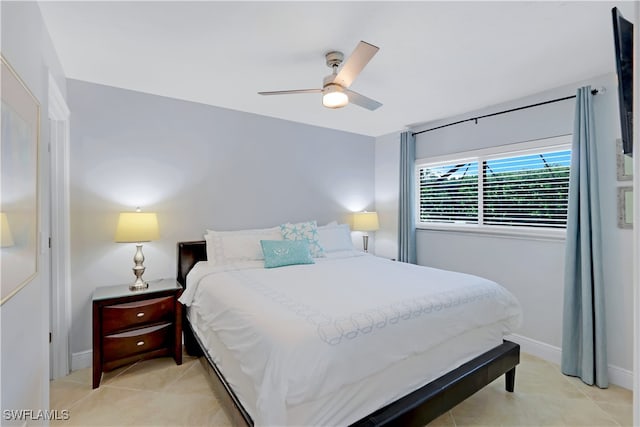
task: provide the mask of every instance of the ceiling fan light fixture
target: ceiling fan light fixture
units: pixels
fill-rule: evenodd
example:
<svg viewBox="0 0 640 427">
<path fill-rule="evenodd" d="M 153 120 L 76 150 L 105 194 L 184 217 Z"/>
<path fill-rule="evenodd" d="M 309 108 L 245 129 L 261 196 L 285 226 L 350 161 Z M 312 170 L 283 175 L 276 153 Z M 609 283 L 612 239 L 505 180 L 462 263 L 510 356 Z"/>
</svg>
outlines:
<svg viewBox="0 0 640 427">
<path fill-rule="evenodd" d="M 323 95 L 322 102 L 325 107 L 334 109 L 343 107 L 348 104 L 349 100 L 348 96 L 340 85 L 336 84 L 327 84 L 323 90 Z"/>
<path fill-rule="evenodd" d="M 325 54 L 326 64 L 332 70 L 331 74 L 324 77 L 322 88 L 312 89 L 301 89 L 259 92 L 260 95 L 282 95 L 316 93 L 322 93 L 322 102 L 325 107 L 335 109 L 351 104 L 373 111 L 380 107 L 381 103 L 351 90 L 350 87 L 354 80 L 377 52 L 379 48 L 364 41 L 360 41 L 351 55 L 344 62 L 344 55 L 338 51 L 332 51 Z"/>
</svg>

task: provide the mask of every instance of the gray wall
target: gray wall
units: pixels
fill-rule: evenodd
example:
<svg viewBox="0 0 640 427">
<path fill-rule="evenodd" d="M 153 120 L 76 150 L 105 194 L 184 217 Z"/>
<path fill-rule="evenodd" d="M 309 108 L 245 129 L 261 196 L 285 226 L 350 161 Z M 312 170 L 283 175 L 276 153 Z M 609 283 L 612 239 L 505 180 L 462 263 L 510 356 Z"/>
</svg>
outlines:
<svg viewBox="0 0 640 427">
<path fill-rule="evenodd" d="M 525 337 L 557 348 L 561 346 L 564 252 L 564 240 L 543 240 L 489 236 L 470 233 L 417 230 L 418 264 L 471 273 L 491 278 L 511 290 L 521 302 L 524 312 L 524 324 L 517 333 Z M 599 176 L 602 212 L 604 255 L 603 264 L 605 277 L 609 365 L 614 371 L 629 379 L 632 368 L 633 318 L 632 295 L 632 232 L 617 228 L 616 188 L 624 183 L 616 181 L 615 139 L 620 135 L 617 102 L 617 88 L 614 75 L 606 75 L 497 106 L 440 121 L 425 124 L 414 130 L 421 130 L 471 117 L 559 97 L 575 94 L 576 88 L 590 83 L 594 87 L 604 87 L 606 91 L 594 97 L 594 109 L 598 144 Z M 476 123 L 470 122 L 418 135 L 416 143 L 416 159 L 572 133 L 574 101 L 570 100 L 480 120 Z M 391 142 L 388 137 L 376 140 L 376 152 L 388 152 Z M 389 228 L 389 235 L 396 231 Z"/>
<path fill-rule="evenodd" d="M 349 212 L 374 208 L 374 138 L 245 113 L 78 81 L 69 79 L 68 88 L 72 130 L 71 153 L 71 220 L 72 320 L 71 343 L 73 354 L 91 349 L 91 295 L 94 287 L 128 283 L 133 279 L 132 268 L 135 245 L 113 243 L 118 213 L 140 206 L 143 210 L 158 212 L 161 239 L 144 244 L 146 279 L 176 276 L 176 241 L 200 239 L 206 227 L 221 230 L 274 226 L 283 222 L 316 219 L 320 224 L 335 220 L 346 221 Z"/>
<path fill-rule="evenodd" d="M 0 307 L 0 330 L 2 354 L 0 359 L 1 395 L 1 409 L 49 409 L 49 346 L 48 342 L 49 320 L 49 267 L 48 252 L 43 249 L 39 255 L 38 275 L 17 294 Z M 49 162 L 47 148 L 48 136 L 48 75 L 52 74 L 63 94 L 66 90 L 63 72 L 43 21 L 36 2 L 10 2 L 0 1 L 2 54 L 16 71 L 40 103 L 41 120 L 39 154 L 39 229 L 45 237 L 49 232 L 49 184 L 48 180 Z M 3 425 L 14 423 L 3 420 Z M 14 422 L 18 426 L 24 423 Z"/>
</svg>

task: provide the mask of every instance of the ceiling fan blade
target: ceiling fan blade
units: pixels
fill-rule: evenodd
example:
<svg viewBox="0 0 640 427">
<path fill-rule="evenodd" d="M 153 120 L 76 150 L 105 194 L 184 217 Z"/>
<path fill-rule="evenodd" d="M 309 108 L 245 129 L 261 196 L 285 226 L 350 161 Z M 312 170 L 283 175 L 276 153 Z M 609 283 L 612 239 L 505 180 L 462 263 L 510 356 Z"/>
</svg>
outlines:
<svg viewBox="0 0 640 427">
<path fill-rule="evenodd" d="M 323 89 L 301 89 L 299 90 L 292 90 L 276 91 L 258 92 L 258 94 L 263 95 L 276 95 L 293 94 L 314 93 L 321 93 Z"/>
<path fill-rule="evenodd" d="M 360 41 L 351 55 L 344 63 L 340 71 L 334 80 L 334 83 L 337 83 L 346 88 L 349 87 L 362 70 L 377 52 L 378 52 L 379 48 L 363 41 Z"/>
<path fill-rule="evenodd" d="M 367 109 L 373 111 L 383 105 L 379 102 L 358 93 L 348 89 L 344 90 L 347 94 L 350 102 Z"/>
</svg>

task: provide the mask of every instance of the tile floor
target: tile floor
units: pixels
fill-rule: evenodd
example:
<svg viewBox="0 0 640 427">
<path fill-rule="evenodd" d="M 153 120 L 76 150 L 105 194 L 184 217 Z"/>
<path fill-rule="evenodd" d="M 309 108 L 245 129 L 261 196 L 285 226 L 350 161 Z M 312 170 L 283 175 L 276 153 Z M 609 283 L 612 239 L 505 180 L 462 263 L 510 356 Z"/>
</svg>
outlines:
<svg viewBox="0 0 640 427">
<path fill-rule="evenodd" d="M 58 426 L 230 426 L 229 421 L 210 390 L 205 371 L 198 359 L 185 356 L 182 366 L 176 366 L 172 358 L 161 358 L 137 363 L 103 375 L 101 386 L 95 390 L 91 390 L 91 369 L 83 369 L 50 383 L 52 409 L 69 410 L 70 420 L 50 423 Z M 515 393 L 505 393 L 503 377 L 499 379 L 429 424 L 431 426 L 632 426 L 632 392 L 615 386 L 604 390 L 587 386 L 577 379 L 563 376 L 556 365 L 526 354 L 521 354 L 521 362 L 517 369 Z"/>
</svg>

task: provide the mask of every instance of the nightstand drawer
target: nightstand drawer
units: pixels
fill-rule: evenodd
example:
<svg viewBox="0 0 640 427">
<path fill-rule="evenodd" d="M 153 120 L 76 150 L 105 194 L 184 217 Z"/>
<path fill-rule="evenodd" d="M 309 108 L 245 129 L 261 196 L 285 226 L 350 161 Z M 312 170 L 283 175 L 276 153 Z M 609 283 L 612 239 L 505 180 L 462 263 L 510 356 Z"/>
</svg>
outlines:
<svg viewBox="0 0 640 427">
<path fill-rule="evenodd" d="M 104 361 L 107 362 L 164 347 L 168 347 L 170 341 L 172 337 L 173 325 L 170 323 L 166 323 L 112 335 L 105 336 L 103 340 L 103 353 Z"/>
<path fill-rule="evenodd" d="M 157 322 L 164 320 L 171 321 L 174 316 L 174 308 L 175 300 L 173 296 L 158 298 L 115 305 L 105 306 L 102 313 L 102 334 L 107 335 L 116 331 L 133 328 L 139 325 Z"/>
</svg>

